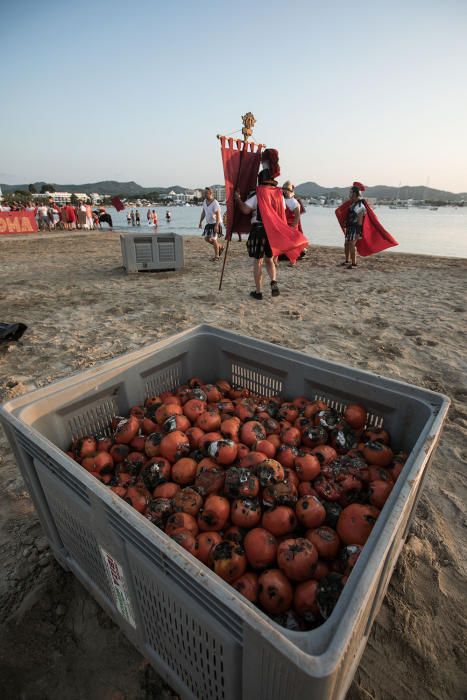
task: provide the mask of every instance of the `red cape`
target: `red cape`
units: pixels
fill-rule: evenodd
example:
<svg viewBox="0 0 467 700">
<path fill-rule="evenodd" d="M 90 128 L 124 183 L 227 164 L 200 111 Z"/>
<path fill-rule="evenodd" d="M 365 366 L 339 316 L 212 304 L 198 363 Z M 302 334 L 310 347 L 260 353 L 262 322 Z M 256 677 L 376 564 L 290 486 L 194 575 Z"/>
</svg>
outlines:
<svg viewBox="0 0 467 700">
<path fill-rule="evenodd" d="M 369 204 L 364 200 L 362 200 L 366 210 L 366 215 L 363 220 L 363 225 L 362 232 L 363 238 L 357 241 L 356 246 L 359 254 L 363 257 L 371 255 L 382 251 L 390 247 L 398 245 L 398 243 L 392 236 L 381 224 Z M 336 209 L 335 214 L 343 231 L 346 224 L 347 214 L 352 202 L 351 198 Z"/>
<path fill-rule="evenodd" d="M 290 227 L 294 228 L 295 212 L 291 210 L 286 206 L 286 219 L 289 226 Z M 303 234 L 303 230 L 301 225 L 301 221 L 299 218 L 298 226 L 298 230 Z"/>
<path fill-rule="evenodd" d="M 309 242 L 298 228 L 290 227 L 287 222 L 283 197 L 281 190 L 273 186 L 261 185 L 256 188 L 257 201 L 263 223 L 272 252 L 274 256 L 284 254 L 288 257 L 291 262 L 295 262 L 298 258 L 301 252 L 309 246 Z"/>
</svg>

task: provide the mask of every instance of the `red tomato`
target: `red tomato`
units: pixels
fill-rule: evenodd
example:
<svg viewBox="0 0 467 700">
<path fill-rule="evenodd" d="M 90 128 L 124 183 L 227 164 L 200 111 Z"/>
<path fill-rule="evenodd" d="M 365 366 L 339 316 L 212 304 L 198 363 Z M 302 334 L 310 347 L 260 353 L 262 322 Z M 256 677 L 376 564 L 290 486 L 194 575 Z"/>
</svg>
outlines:
<svg viewBox="0 0 467 700">
<path fill-rule="evenodd" d="M 279 544 L 277 552 L 277 562 L 279 567 L 287 577 L 290 580 L 298 582 L 304 581 L 312 578 L 315 566 L 318 559 L 318 553 L 316 548 L 310 540 L 303 538 L 297 538 L 295 539 L 287 539 Z"/>
<path fill-rule="evenodd" d="M 308 454 L 299 454 L 294 461 L 294 467 L 301 482 L 302 481 L 311 482 L 320 474 L 321 466 L 319 459 L 316 455 Z"/>
<path fill-rule="evenodd" d="M 253 572 L 246 572 L 232 583 L 233 587 L 251 602 L 256 603 L 258 596 L 258 576 Z"/>
<path fill-rule="evenodd" d="M 226 541 L 223 541 L 214 547 L 211 553 L 213 563 L 213 567 L 216 574 L 226 581 L 233 582 L 245 573 L 247 562 L 244 550 L 241 546 L 235 543 Z"/>
<path fill-rule="evenodd" d="M 369 500 L 372 505 L 380 509 L 383 507 L 391 492 L 393 487 L 393 483 L 391 479 L 390 481 L 375 480 L 370 483 L 369 490 Z"/>
<path fill-rule="evenodd" d="M 304 495 L 298 501 L 296 507 L 296 515 L 301 524 L 308 528 L 314 528 L 320 526 L 324 521 L 326 517 L 326 510 L 318 498 L 312 495 Z"/>
<path fill-rule="evenodd" d="M 283 613 L 290 609 L 293 599 L 293 589 L 291 584 L 280 569 L 268 569 L 259 576 L 258 583 L 258 596 L 259 602 L 266 612 L 273 614 L 278 614 Z"/>
<path fill-rule="evenodd" d="M 341 545 L 339 537 L 333 528 L 323 525 L 315 529 L 308 530 L 306 534 L 306 538 L 315 545 L 319 556 L 325 559 L 334 559 L 337 555 Z"/>
<path fill-rule="evenodd" d="M 270 532 L 263 528 L 258 527 L 252 529 L 246 535 L 243 544 L 248 562 L 253 569 L 262 569 L 275 564 L 277 549 L 277 540 Z"/>
<path fill-rule="evenodd" d="M 272 510 L 265 512 L 262 519 L 262 526 L 267 530 L 277 537 L 293 532 L 297 526 L 297 518 L 292 508 L 284 506 L 278 506 Z"/>
<path fill-rule="evenodd" d="M 365 544 L 372 530 L 380 512 L 377 508 L 371 505 L 366 505 L 354 503 L 343 509 L 339 517 L 337 524 L 337 533 L 344 544 L 349 545 L 355 544 L 360 545 Z"/>
</svg>

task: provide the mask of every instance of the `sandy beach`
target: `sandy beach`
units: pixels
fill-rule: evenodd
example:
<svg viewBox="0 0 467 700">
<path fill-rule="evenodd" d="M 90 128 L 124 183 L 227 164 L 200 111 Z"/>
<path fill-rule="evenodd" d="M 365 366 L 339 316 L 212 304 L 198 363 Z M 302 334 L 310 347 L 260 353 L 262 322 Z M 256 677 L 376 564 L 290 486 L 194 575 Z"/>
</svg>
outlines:
<svg viewBox="0 0 467 700">
<path fill-rule="evenodd" d="M 29 326 L 21 342 L 0 347 L 0 396 L 3 401 L 202 322 L 208 323 L 447 394 L 453 402 L 412 527 L 348 696 L 348 700 L 399 700 L 403 699 L 460 700 L 466 697 L 467 592 L 467 426 L 465 354 L 467 260 L 398 254 L 383 254 L 360 260 L 358 269 L 349 271 L 335 266 L 343 259 L 341 249 L 311 247 L 306 258 L 293 269 L 281 262 L 279 273 L 281 296 L 271 299 L 267 277 L 263 302 L 249 299 L 253 276 L 244 243 L 231 243 L 222 292 L 218 293 L 219 263 L 210 263 L 211 249 L 198 237 L 184 238 L 185 266 L 181 272 L 125 274 L 122 264 L 118 232 L 76 232 L 12 237 L 0 236 L 0 321 L 22 321 Z M 0 432 L 0 665 L 5 698 L 33 700 L 138 700 L 177 697 L 155 674 L 71 574 L 66 573 L 54 562 L 5 436 Z"/>
</svg>

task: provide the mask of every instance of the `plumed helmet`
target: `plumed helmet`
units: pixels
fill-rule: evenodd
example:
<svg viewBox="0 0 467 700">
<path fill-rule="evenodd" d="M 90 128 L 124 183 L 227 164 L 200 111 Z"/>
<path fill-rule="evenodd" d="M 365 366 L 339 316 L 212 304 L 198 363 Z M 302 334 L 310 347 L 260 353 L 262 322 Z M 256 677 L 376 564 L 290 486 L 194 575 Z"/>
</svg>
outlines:
<svg viewBox="0 0 467 700">
<path fill-rule="evenodd" d="M 279 157 L 278 150 L 269 148 L 262 153 L 261 159 L 264 164 L 266 162 L 265 166 L 269 169 L 270 176 L 273 178 L 280 176 Z"/>
<path fill-rule="evenodd" d="M 356 191 L 361 192 L 365 191 L 365 186 L 361 183 L 357 181 L 354 181 L 352 187 L 352 191 Z"/>
</svg>

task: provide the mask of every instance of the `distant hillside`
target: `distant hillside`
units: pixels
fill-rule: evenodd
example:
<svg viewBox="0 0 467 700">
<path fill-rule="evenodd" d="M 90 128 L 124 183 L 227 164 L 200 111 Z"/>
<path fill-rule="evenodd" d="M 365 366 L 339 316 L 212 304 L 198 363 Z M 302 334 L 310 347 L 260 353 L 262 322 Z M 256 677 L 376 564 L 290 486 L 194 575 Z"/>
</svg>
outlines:
<svg viewBox="0 0 467 700">
<path fill-rule="evenodd" d="M 45 184 L 52 184 L 56 191 L 79 192 L 90 193 L 95 192 L 101 195 L 119 195 L 127 197 L 141 197 L 148 193 L 155 193 L 166 194 L 170 192 L 183 193 L 190 189 L 177 185 L 169 187 L 143 187 L 133 181 L 126 182 L 110 181 L 104 181 L 80 184 L 69 184 L 47 183 L 42 181 L 32 183 L 38 193 Z M 454 193 L 421 186 L 411 186 L 394 187 L 382 185 L 368 187 L 365 191 L 366 196 L 373 198 L 393 200 L 397 198 L 402 199 L 408 199 L 438 201 L 456 201 L 467 200 L 467 193 Z M 297 195 L 304 197 L 317 197 L 321 196 L 338 197 L 346 197 L 350 187 L 324 187 L 314 182 L 300 183 L 296 188 Z M 2 190 L 4 194 L 18 190 L 23 190 L 27 191 L 30 183 L 16 185 L 0 184 Z"/>
<path fill-rule="evenodd" d="M 455 200 L 459 201 L 467 198 L 465 193 L 456 194 L 451 192 L 439 190 L 422 186 L 407 186 L 395 187 L 380 185 L 375 186 L 369 186 L 365 191 L 365 195 L 372 198 L 385 199 L 393 200 L 397 198 L 407 200 L 405 199 L 444 201 Z M 314 182 L 306 182 L 296 186 L 296 193 L 300 196 L 305 197 L 334 196 L 347 197 L 349 190 L 349 186 L 345 187 L 333 187 L 329 188 L 323 187 Z"/>
<path fill-rule="evenodd" d="M 28 191 L 29 184 L 33 184 L 37 192 L 40 192 L 42 187 L 48 184 L 53 186 L 56 191 L 74 192 L 95 193 L 102 195 L 109 195 L 141 196 L 149 192 L 154 192 L 167 193 L 171 191 L 178 193 L 184 192 L 188 189 L 175 185 L 171 187 L 143 187 L 133 181 L 128 182 L 108 181 L 103 181 L 91 183 L 77 184 L 63 184 L 40 181 L 32 183 L 12 185 L 0 183 L 0 186 L 4 194 L 18 190 Z"/>
</svg>

